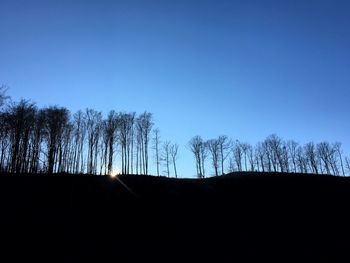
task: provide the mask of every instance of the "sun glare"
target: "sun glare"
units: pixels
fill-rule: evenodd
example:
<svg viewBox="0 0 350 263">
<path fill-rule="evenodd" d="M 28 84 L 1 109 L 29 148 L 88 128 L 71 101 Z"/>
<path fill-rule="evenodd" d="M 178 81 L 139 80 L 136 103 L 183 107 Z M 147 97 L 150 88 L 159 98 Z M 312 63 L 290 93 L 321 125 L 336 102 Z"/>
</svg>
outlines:
<svg viewBox="0 0 350 263">
<path fill-rule="evenodd" d="M 116 178 L 119 173 L 120 175 L 119 170 L 115 170 L 111 171 L 112 172 L 108 175 L 112 178 Z"/>
</svg>

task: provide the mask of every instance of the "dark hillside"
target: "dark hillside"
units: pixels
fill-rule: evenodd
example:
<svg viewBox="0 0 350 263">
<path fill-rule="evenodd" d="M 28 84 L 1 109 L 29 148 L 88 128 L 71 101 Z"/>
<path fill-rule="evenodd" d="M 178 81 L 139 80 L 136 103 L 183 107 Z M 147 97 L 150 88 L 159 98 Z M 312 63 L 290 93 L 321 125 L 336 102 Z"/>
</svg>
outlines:
<svg viewBox="0 0 350 263">
<path fill-rule="evenodd" d="M 0 180 L 0 197 L 3 252 L 14 250 L 10 257 L 41 258 L 48 261 L 77 262 L 88 260 L 98 261 L 115 258 L 109 262 L 148 262 L 153 259 L 164 262 L 175 261 L 203 262 L 205 260 L 220 262 L 231 262 L 235 259 L 254 260 L 274 259 L 284 262 L 288 261 L 327 262 L 348 261 L 349 257 L 346 253 L 350 245 L 350 231 L 348 211 L 350 198 L 350 179 L 345 177 L 319 176 L 296 174 L 271 174 L 239 173 L 199 180 L 195 179 L 172 179 L 161 177 L 130 175 L 124 175 L 117 178 L 78 175 L 1 175 Z"/>
</svg>

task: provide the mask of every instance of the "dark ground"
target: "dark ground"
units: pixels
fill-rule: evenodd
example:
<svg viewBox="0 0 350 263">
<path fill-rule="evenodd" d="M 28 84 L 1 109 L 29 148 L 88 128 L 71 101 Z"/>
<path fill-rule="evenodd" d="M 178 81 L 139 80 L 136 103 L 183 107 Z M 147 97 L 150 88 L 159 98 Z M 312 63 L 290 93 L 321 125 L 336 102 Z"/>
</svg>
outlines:
<svg viewBox="0 0 350 263">
<path fill-rule="evenodd" d="M 282 262 L 350 262 L 350 178 L 326 176 L 240 173 L 201 180 L 193 179 L 170 179 L 159 177 L 128 175 L 119 177 L 123 184 L 114 178 L 82 175 L 0 175 L 0 212 L 1 239 L 0 262 L 17 261 L 19 257 L 26 262 L 34 262 L 40 260 L 66 262 L 132 262 L 245 262 L 249 261 L 260 262 L 268 260 Z M 133 192 L 128 191 L 123 185 L 127 185 Z"/>
</svg>

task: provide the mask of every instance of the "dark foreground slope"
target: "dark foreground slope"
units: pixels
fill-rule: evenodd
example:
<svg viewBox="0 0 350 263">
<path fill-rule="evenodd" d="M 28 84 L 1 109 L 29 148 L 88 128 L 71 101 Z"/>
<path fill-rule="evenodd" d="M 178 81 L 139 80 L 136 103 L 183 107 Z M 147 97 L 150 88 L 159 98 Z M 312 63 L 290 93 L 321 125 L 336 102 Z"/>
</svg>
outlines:
<svg viewBox="0 0 350 263">
<path fill-rule="evenodd" d="M 108 177 L 56 175 L 49 176 L 29 175 L 0 175 L 1 235 L 2 247 L 0 257 L 10 256 L 14 261 L 18 257 L 29 259 L 43 259 L 48 262 L 55 260 L 62 262 L 82 262 L 86 260 L 116 262 L 150 262 L 155 260 L 161 262 L 201 262 L 209 260 L 213 262 L 227 262 L 271 259 L 283 262 L 305 261 L 310 262 L 349 262 L 350 232 L 350 218 L 349 214 L 350 198 L 350 178 L 323 176 L 257 174 L 245 173 L 229 175 L 201 180 L 189 179 L 180 180 L 146 176 L 122 176 L 117 179 Z"/>
</svg>

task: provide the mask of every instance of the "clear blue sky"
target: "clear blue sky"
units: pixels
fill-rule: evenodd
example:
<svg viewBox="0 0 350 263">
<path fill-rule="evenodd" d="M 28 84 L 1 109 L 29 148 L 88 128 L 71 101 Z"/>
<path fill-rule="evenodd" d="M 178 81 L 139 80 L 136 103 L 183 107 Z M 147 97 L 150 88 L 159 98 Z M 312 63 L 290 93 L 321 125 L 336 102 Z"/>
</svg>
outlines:
<svg viewBox="0 0 350 263">
<path fill-rule="evenodd" d="M 0 83 L 10 87 L 9 94 L 15 100 L 30 98 L 40 106 L 57 104 L 69 108 L 72 112 L 90 107 L 107 113 L 110 109 L 141 112 L 145 110 L 152 112 L 163 140 L 168 139 L 180 144 L 179 174 L 186 176 L 195 175 L 195 165 L 186 145 L 191 137 L 198 134 L 207 139 L 223 134 L 254 144 L 273 132 L 286 139 L 294 139 L 300 142 L 327 140 L 331 142 L 341 141 L 345 152 L 350 153 L 349 123 L 350 75 L 350 1 L 313 1 L 309 0 L 283 1 L 179 1 L 134 1 L 130 0 L 120 1 L 34 1 L 0 0 Z"/>
</svg>

